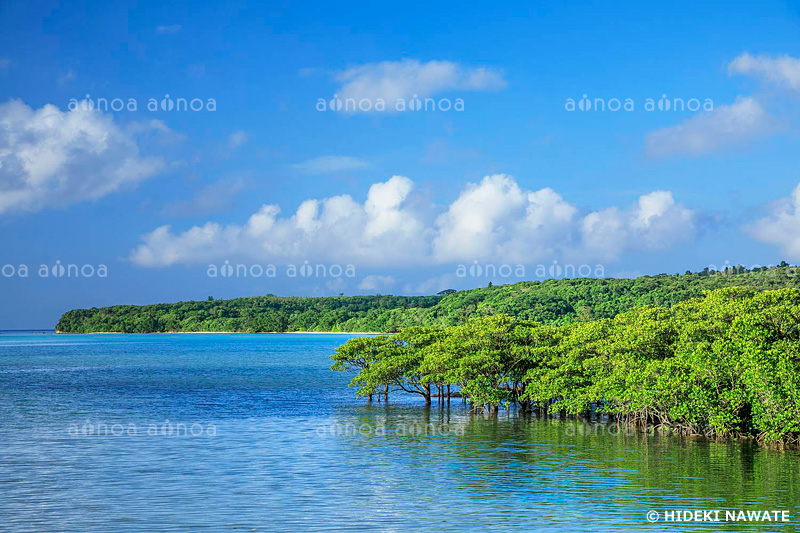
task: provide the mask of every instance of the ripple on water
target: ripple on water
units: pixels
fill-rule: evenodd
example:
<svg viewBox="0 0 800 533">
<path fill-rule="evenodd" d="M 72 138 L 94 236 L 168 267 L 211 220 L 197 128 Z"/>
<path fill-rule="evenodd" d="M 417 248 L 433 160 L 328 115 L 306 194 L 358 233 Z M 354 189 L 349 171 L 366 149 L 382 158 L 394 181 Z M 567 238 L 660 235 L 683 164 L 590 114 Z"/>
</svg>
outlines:
<svg viewBox="0 0 800 533">
<path fill-rule="evenodd" d="M 616 531 L 622 528 L 649 528 L 644 515 L 651 509 L 767 508 L 792 510 L 795 528 L 800 511 L 800 455 L 762 449 L 747 443 L 716 443 L 611 431 L 595 425 L 503 415 L 497 419 L 470 415 L 458 399 L 448 408 L 426 410 L 415 398 L 395 396 L 389 404 L 356 401 L 347 386 L 350 376 L 330 372 L 328 356 L 347 336 L 247 336 L 211 335 L 64 337 L 52 335 L 4 335 L 0 348 L 0 493 L 2 527 L 18 531 L 65 530 L 114 530 L 245 529 L 249 530 L 364 529 L 403 530 L 411 529 Z M 161 435 L 165 422 L 203 429 L 199 435 Z M 124 428 L 121 434 L 80 434 L 84 425 Z M 670 531 L 695 531 L 697 524 L 671 524 Z"/>
</svg>

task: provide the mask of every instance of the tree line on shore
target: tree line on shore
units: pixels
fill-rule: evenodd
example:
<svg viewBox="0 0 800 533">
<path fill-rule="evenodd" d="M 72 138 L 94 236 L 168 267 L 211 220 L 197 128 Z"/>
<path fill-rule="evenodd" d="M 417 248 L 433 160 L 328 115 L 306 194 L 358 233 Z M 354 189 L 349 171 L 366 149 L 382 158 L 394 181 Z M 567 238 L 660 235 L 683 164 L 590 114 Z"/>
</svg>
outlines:
<svg viewBox="0 0 800 533">
<path fill-rule="evenodd" d="M 68 333 L 116 332 L 129 333 L 214 331 L 247 333 L 309 331 L 378 332 L 393 333 L 412 326 L 451 326 L 461 324 L 474 317 L 507 314 L 521 319 L 559 325 L 611 317 L 634 307 L 648 305 L 668 306 L 702 294 L 703 290 L 739 286 L 762 290 L 800 286 L 800 269 L 784 266 L 748 270 L 743 267 L 729 267 L 721 271 L 705 269 L 701 272 L 670 275 L 643 276 L 635 279 L 565 279 L 525 282 L 459 291 L 447 291 L 431 296 L 390 296 L 280 297 L 272 295 L 226 300 L 208 300 L 148 305 L 124 305 L 67 311 L 56 325 L 56 331 Z"/>
<path fill-rule="evenodd" d="M 411 326 L 394 335 L 351 339 L 332 354 L 332 370 L 356 372 L 351 384 L 360 396 L 386 398 L 396 390 L 420 395 L 428 405 L 434 397 L 446 397 L 451 386 L 466 397 L 474 410 L 494 413 L 513 406 L 521 411 L 573 416 L 602 415 L 622 423 L 661 428 L 714 438 L 746 437 L 770 444 L 800 446 L 800 288 L 760 291 L 739 287 L 713 290 L 671 306 L 650 305 L 634 307 L 611 318 L 548 324 L 503 314 L 475 317 L 455 326 Z"/>
</svg>

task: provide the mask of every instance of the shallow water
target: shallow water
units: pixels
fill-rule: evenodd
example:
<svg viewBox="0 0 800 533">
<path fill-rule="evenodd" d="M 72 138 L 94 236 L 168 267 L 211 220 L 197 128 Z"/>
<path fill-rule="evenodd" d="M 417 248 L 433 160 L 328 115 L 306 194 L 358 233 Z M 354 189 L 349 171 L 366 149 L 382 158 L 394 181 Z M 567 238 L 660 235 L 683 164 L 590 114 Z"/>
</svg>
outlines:
<svg viewBox="0 0 800 533">
<path fill-rule="evenodd" d="M 406 530 L 411 529 L 612 531 L 622 529 L 693 531 L 699 529 L 795 531 L 800 521 L 800 453 L 767 450 L 745 443 L 718 443 L 620 431 L 615 427 L 573 421 L 525 419 L 511 413 L 495 419 L 471 416 L 457 398 L 446 408 L 425 409 L 415 398 L 396 396 L 387 404 L 356 401 L 347 386 L 350 376 L 329 371 L 329 354 L 350 335 L 68 335 L 9 333 L 0 335 L 0 528 L 16 531 L 232 529 L 251 530 L 350 529 Z M 788 510 L 790 523 L 647 523 L 647 511 L 688 510 Z"/>
</svg>

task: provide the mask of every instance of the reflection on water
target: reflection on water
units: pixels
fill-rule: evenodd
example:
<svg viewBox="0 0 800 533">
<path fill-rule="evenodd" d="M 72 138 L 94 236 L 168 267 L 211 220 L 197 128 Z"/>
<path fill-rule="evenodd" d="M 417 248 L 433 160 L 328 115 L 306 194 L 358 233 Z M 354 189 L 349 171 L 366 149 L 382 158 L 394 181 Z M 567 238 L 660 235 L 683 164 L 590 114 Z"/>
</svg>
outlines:
<svg viewBox="0 0 800 533">
<path fill-rule="evenodd" d="M 770 529 L 763 524 L 647 523 L 647 511 L 729 509 L 790 510 L 792 523 L 772 525 L 772 530 L 796 531 L 800 514 L 800 454 L 776 452 L 745 443 L 720 443 L 622 431 L 612 426 L 502 414 L 497 418 L 471 415 L 458 399 L 450 407 L 426 409 L 412 398 L 394 397 L 388 404 L 356 402 L 346 386 L 349 377 L 328 371 L 327 354 L 347 336 L 164 335 L 158 336 L 0 336 L 0 349 L 0 512 L 4 528 L 20 531 L 63 530 L 162 530 L 194 528 L 260 530 L 337 529 L 415 529 L 608 531 L 626 529 L 690 531 L 706 528 L 741 531 Z M 195 424 L 204 430 L 192 435 Z"/>
</svg>

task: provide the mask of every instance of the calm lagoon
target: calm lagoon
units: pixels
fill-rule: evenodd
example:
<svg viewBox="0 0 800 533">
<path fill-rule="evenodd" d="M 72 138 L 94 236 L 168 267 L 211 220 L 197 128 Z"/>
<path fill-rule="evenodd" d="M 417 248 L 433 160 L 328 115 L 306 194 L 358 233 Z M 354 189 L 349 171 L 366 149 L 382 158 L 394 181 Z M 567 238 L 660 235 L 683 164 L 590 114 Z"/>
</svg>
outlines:
<svg viewBox="0 0 800 533">
<path fill-rule="evenodd" d="M 347 384 L 351 376 L 330 371 L 328 355 L 351 335 L 241 335 L 235 334 L 75 335 L 12 332 L 0 334 L 0 529 L 16 531 L 73 530 L 269 530 L 374 529 L 403 531 L 411 529 L 613 531 L 624 529 L 695 531 L 699 529 L 796 531 L 800 522 L 800 453 L 769 450 L 747 443 L 722 443 L 620 431 L 613 427 L 574 421 L 527 419 L 503 412 L 499 418 L 472 416 L 458 398 L 447 407 L 426 409 L 415 397 L 394 395 L 388 404 L 357 401 Z M 665 510 L 788 510 L 790 523 L 663 523 Z M 647 523 L 649 511 L 659 512 L 659 524 Z"/>
</svg>

